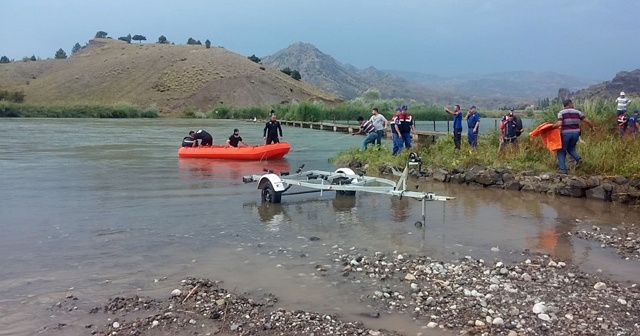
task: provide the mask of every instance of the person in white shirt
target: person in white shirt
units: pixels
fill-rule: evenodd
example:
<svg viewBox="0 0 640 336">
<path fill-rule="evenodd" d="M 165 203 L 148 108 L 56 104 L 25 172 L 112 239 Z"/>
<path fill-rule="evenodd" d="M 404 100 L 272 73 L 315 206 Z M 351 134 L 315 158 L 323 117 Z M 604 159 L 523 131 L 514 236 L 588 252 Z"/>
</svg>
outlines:
<svg viewBox="0 0 640 336">
<path fill-rule="evenodd" d="M 375 143 L 379 146 L 381 145 L 381 142 L 384 132 L 388 125 L 388 122 L 386 118 L 381 114 L 379 114 L 378 109 L 374 107 L 372 110 L 372 115 L 369 120 L 373 125 L 375 129 L 375 131 L 377 135 Z"/>
<path fill-rule="evenodd" d="M 624 92 L 620 92 L 620 97 L 616 98 L 617 108 L 617 116 L 619 116 L 627 112 L 627 106 L 631 103 L 631 99 L 625 97 L 625 92 L 623 91 Z"/>
</svg>

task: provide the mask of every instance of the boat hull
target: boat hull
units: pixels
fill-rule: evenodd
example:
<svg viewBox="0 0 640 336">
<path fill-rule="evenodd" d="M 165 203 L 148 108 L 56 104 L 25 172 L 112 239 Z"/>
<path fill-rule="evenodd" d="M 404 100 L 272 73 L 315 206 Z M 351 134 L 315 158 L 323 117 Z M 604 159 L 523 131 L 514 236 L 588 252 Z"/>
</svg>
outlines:
<svg viewBox="0 0 640 336">
<path fill-rule="evenodd" d="M 253 160 L 276 159 L 281 159 L 290 151 L 290 145 L 286 142 L 273 144 L 256 146 L 235 147 L 217 146 L 191 147 L 181 147 L 178 151 L 178 156 L 181 158 L 199 158 L 218 159 L 241 160 Z"/>
</svg>

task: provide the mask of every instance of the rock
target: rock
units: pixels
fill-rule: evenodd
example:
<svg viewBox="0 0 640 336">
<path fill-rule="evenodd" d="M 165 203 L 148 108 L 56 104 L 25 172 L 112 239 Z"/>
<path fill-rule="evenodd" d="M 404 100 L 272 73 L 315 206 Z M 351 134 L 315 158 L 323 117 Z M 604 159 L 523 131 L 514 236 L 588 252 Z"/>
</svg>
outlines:
<svg viewBox="0 0 640 336">
<path fill-rule="evenodd" d="M 174 297 L 180 296 L 182 293 L 179 289 L 175 289 L 171 292 L 171 296 Z"/>
<path fill-rule="evenodd" d="M 485 322 L 478 320 L 477 319 L 474 323 L 475 326 L 478 327 L 484 327 L 486 325 Z"/>
<path fill-rule="evenodd" d="M 602 282 L 599 282 L 594 285 L 594 289 L 599 290 L 605 290 L 607 288 L 606 284 Z"/>
<path fill-rule="evenodd" d="M 237 331 L 239 329 L 240 325 L 238 324 L 233 324 L 230 326 L 230 330 L 235 331 Z"/>
<path fill-rule="evenodd" d="M 628 178 L 627 178 L 623 176 L 618 176 L 613 179 L 613 182 L 619 185 L 622 185 L 628 182 L 629 181 Z"/>
<path fill-rule="evenodd" d="M 398 254 L 397 259 L 398 260 L 403 260 L 404 258 L 402 254 Z"/>
<path fill-rule="evenodd" d="M 588 199 L 607 200 L 607 195 L 611 192 L 607 192 L 604 187 L 602 185 L 589 189 L 585 190 L 585 195 Z"/>
<path fill-rule="evenodd" d="M 381 334 L 381 332 L 380 331 L 370 330 L 369 333 L 369 335 L 374 336 L 380 336 Z"/>
<path fill-rule="evenodd" d="M 516 181 L 509 181 L 504 183 L 504 189 L 508 190 L 517 191 L 521 190 L 523 186 L 522 185 L 520 182 Z"/>
<path fill-rule="evenodd" d="M 532 279 L 532 277 L 527 273 L 523 273 L 521 277 L 523 279 L 521 280 L 527 281 L 531 281 Z"/>
<path fill-rule="evenodd" d="M 498 317 L 496 318 L 494 318 L 492 322 L 493 325 L 504 325 L 504 322 L 502 318 Z"/>
<path fill-rule="evenodd" d="M 534 305 L 532 309 L 533 313 L 538 314 L 545 313 L 547 309 L 545 302 L 539 302 Z"/>
<path fill-rule="evenodd" d="M 410 287 L 413 292 L 419 292 L 420 290 L 420 289 L 419 285 L 415 283 L 411 283 Z"/>
<path fill-rule="evenodd" d="M 498 252 L 500 251 L 499 247 L 492 247 L 491 250 L 493 252 Z"/>
<path fill-rule="evenodd" d="M 113 328 L 117 328 L 116 329 L 120 327 L 120 323 L 118 322 L 113 322 L 113 325 L 112 323 Z"/>
<path fill-rule="evenodd" d="M 498 181 L 502 181 L 500 175 L 495 172 L 496 171 L 490 170 L 483 170 L 478 173 L 475 177 L 475 182 L 485 186 L 495 185 Z"/>
<path fill-rule="evenodd" d="M 511 330 L 511 332 L 510 330 L 507 336 L 518 336 L 518 333 L 515 331 Z"/>
<path fill-rule="evenodd" d="M 446 182 L 448 174 L 448 171 L 447 171 L 443 169 L 439 169 L 433 172 L 433 180 L 435 181 L 442 182 Z"/>
<path fill-rule="evenodd" d="M 311 241 L 319 241 L 320 239 L 319 237 L 313 236 L 308 239 Z"/>
<path fill-rule="evenodd" d="M 189 324 L 196 324 L 197 323 L 195 319 L 190 319 L 189 322 Z"/>
<path fill-rule="evenodd" d="M 435 322 L 429 322 L 427 325 L 428 328 L 435 328 L 439 325 Z"/>
<path fill-rule="evenodd" d="M 543 314 L 538 314 L 538 318 L 544 321 L 548 321 L 551 320 L 550 316 L 547 314 L 541 313 Z"/>
<path fill-rule="evenodd" d="M 215 301 L 216 305 L 221 306 L 225 305 L 225 299 L 219 299 Z"/>
<path fill-rule="evenodd" d="M 620 298 L 616 301 L 619 303 L 623 305 L 626 305 L 627 303 L 627 301 L 625 299 L 621 298 Z"/>
<path fill-rule="evenodd" d="M 159 325 L 159 321 L 155 320 L 152 322 L 152 328 L 155 327 L 157 327 Z"/>
<path fill-rule="evenodd" d="M 409 273 L 403 278 L 408 281 L 412 281 L 416 280 L 416 277 L 412 274 Z"/>
</svg>

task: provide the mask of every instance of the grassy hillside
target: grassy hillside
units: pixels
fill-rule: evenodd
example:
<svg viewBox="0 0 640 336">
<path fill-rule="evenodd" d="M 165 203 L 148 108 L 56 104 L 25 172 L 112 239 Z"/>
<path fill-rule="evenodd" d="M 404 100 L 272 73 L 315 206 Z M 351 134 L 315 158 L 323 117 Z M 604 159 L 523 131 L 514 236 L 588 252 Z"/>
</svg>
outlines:
<svg viewBox="0 0 640 336">
<path fill-rule="evenodd" d="M 186 107 L 207 110 L 219 104 L 234 106 L 259 106 L 299 101 L 320 101 L 330 103 L 337 102 L 338 98 L 307 84 L 293 79 L 278 70 L 255 63 L 243 56 L 218 47 L 208 49 L 199 45 L 134 44 L 108 39 L 93 39 L 86 48 L 66 59 L 0 64 L 0 89 L 23 90 L 26 96 L 25 102 L 36 104 L 111 104 L 123 102 L 144 106 L 157 106 L 162 112 L 181 111 Z"/>
</svg>

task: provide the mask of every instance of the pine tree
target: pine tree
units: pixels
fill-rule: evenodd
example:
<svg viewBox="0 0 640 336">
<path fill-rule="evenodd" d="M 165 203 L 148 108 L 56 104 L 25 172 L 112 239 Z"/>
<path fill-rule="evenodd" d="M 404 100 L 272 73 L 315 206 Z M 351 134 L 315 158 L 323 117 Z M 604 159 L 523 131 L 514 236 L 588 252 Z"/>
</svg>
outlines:
<svg viewBox="0 0 640 336">
<path fill-rule="evenodd" d="M 81 50 L 82 47 L 81 46 L 79 43 L 77 43 L 72 47 L 71 51 L 73 55 L 74 54 L 80 50 Z"/>
<path fill-rule="evenodd" d="M 55 53 L 55 59 L 66 59 L 67 57 L 67 55 L 65 51 L 61 48 Z"/>
</svg>

